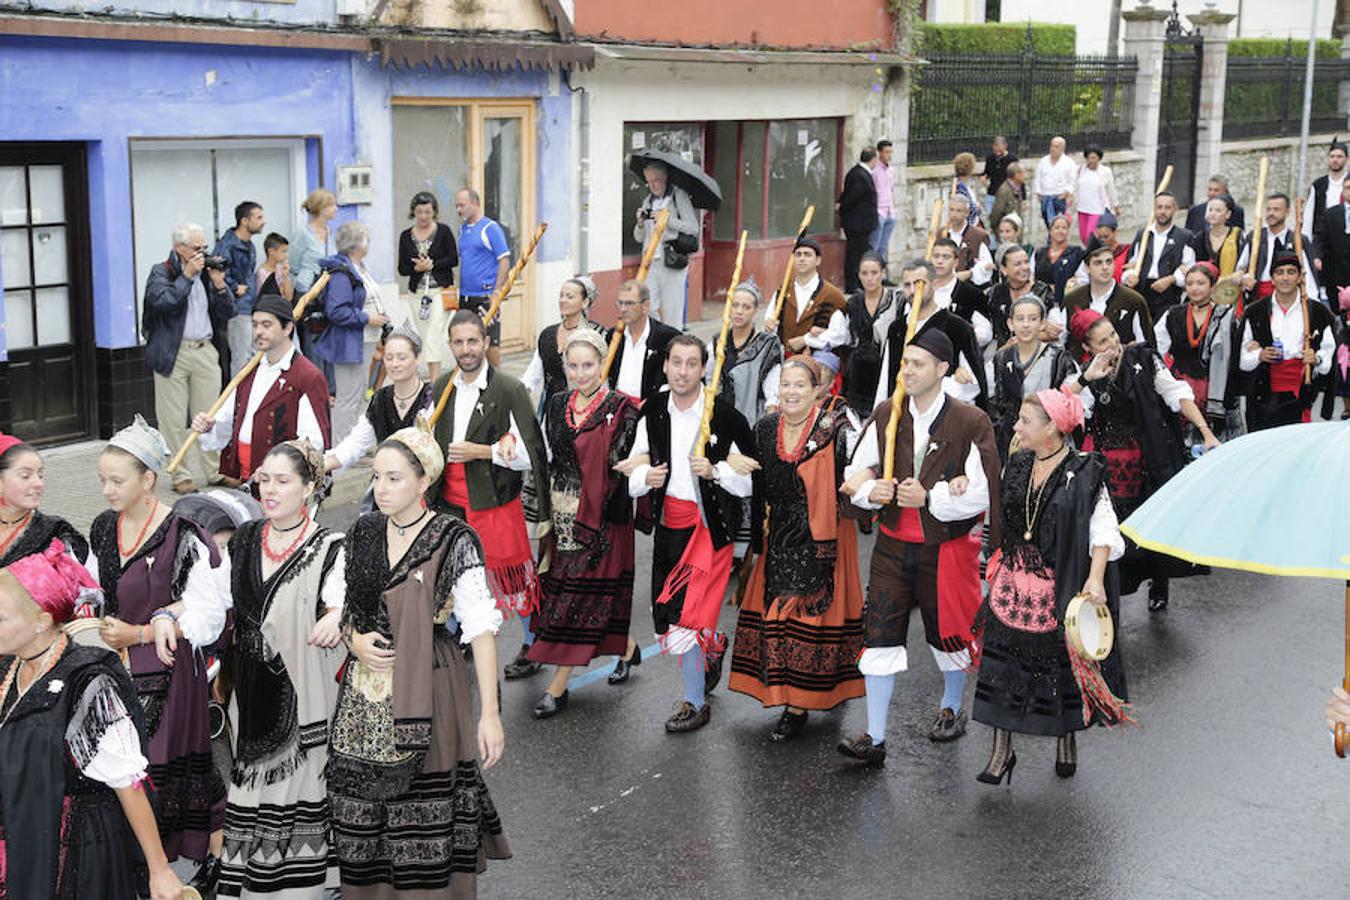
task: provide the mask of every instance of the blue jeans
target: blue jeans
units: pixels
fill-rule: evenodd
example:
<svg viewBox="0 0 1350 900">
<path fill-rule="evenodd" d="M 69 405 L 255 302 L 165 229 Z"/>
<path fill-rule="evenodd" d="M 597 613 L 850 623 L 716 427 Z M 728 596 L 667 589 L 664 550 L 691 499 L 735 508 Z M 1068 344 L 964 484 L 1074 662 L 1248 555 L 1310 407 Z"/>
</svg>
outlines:
<svg viewBox="0 0 1350 900">
<path fill-rule="evenodd" d="M 895 223 L 895 217 L 878 218 L 878 224 L 869 237 L 869 243 L 874 252 L 881 256 L 883 260 L 888 260 L 888 249 Z"/>
<path fill-rule="evenodd" d="M 1067 204 L 1066 200 L 1051 196 L 1042 197 L 1042 211 L 1043 219 L 1047 226 L 1056 215 L 1064 214 L 1067 210 Z"/>
<path fill-rule="evenodd" d="M 985 220 L 989 221 L 992 211 L 995 199 L 995 195 L 993 191 L 987 191 L 983 199 L 982 206 Z M 997 230 L 997 223 L 989 222 L 991 238 Z"/>
</svg>

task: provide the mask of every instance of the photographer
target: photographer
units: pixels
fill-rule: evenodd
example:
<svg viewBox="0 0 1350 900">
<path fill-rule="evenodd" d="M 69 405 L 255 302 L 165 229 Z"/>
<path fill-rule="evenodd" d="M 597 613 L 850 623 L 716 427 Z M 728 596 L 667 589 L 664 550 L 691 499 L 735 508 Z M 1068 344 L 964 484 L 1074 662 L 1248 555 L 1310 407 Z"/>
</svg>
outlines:
<svg viewBox="0 0 1350 900">
<path fill-rule="evenodd" d="M 320 358 L 334 365 L 336 390 L 332 419 L 332 433 L 342 435 L 349 433 L 364 410 L 368 363 L 384 328 L 389 322 L 376 282 L 364 265 L 369 248 L 369 228 L 359 221 L 349 221 L 339 227 L 335 235 L 336 254 L 320 261 L 321 268 L 332 274 L 324 295 L 324 313 L 330 325 L 315 340 L 315 352 Z"/>
<path fill-rule="evenodd" d="M 684 329 L 688 255 L 667 252 L 681 235 L 697 238 L 700 231 L 700 218 L 689 194 L 669 181 L 669 169 L 661 162 L 651 161 L 642 170 L 649 192 L 637 212 L 634 237 L 645 248 L 650 237 L 656 215 L 660 210 L 669 208 L 670 213 L 662 238 L 662 247 L 654 254 L 646 283 L 650 290 L 652 313 L 664 323 L 680 330 Z"/>
<path fill-rule="evenodd" d="M 227 349 L 226 333 L 236 306 L 225 281 L 225 260 L 205 255 L 205 232 L 196 224 L 179 224 L 173 231 L 173 248 L 166 261 L 153 266 L 144 291 L 142 326 L 147 363 L 153 372 L 156 416 L 160 430 L 171 446 L 177 447 L 186 439 L 189 411 L 208 408 L 222 388 L 220 353 Z M 176 492 L 189 493 L 218 471 L 218 454 L 208 453 L 195 446 L 185 461 L 186 468 L 168 473 Z"/>
</svg>

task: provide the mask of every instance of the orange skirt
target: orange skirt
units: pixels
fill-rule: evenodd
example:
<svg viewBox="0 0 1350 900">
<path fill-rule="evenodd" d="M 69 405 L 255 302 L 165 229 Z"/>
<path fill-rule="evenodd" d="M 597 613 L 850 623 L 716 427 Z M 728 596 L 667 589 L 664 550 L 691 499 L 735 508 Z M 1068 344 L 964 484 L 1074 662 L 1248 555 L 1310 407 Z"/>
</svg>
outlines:
<svg viewBox="0 0 1350 900">
<path fill-rule="evenodd" d="M 765 555 L 760 555 L 750 580 L 738 618 L 728 686 L 731 690 L 757 698 L 766 707 L 786 706 L 823 711 L 865 694 L 863 678 L 856 665 L 863 649 L 862 621 L 863 595 L 857 551 L 856 529 L 846 520 L 838 528 L 833 600 L 822 615 L 808 616 L 773 599 L 765 600 Z"/>
</svg>

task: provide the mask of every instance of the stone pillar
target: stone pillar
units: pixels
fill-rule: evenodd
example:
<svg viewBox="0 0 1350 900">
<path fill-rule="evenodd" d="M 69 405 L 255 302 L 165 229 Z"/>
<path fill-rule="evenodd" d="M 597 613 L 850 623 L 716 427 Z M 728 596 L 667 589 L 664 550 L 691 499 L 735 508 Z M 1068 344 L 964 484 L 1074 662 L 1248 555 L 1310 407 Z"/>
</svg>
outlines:
<svg viewBox="0 0 1350 900">
<path fill-rule="evenodd" d="M 1228 25 L 1236 15 L 1209 10 L 1188 16 L 1203 41 L 1201 79 L 1199 95 L 1196 162 L 1193 174 L 1193 197 L 1205 198 L 1209 178 L 1220 171 L 1228 45 Z"/>
<path fill-rule="evenodd" d="M 1144 176 L 1152 187 L 1157 166 L 1158 140 L 1161 112 L 1165 26 L 1170 14 L 1141 2 L 1140 7 L 1121 13 L 1125 24 L 1123 40 L 1125 55 L 1135 57 L 1138 64 L 1134 101 L 1132 148 L 1143 156 Z M 1139 193 L 1135 209 L 1126 210 L 1120 226 L 1131 229 L 1147 221 L 1152 210 L 1152 194 L 1146 189 Z"/>
</svg>

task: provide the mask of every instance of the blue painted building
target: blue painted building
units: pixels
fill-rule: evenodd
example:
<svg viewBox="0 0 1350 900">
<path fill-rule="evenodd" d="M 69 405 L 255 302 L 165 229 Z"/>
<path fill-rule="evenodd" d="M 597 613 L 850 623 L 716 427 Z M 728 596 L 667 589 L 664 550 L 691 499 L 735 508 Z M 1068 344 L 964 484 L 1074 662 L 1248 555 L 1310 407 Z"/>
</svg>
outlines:
<svg viewBox="0 0 1350 900">
<path fill-rule="evenodd" d="M 149 268 L 169 255 L 174 223 L 194 221 L 216 236 L 233 225 L 232 207 L 244 199 L 262 202 L 270 231 L 287 233 L 305 225 L 299 202 L 314 187 L 336 189 L 346 166 L 370 166 L 370 197 L 341 206 L 339 218 L 360 218 L 372 227 L 370 265 L 378 280 L 394 285 L 396 244 L 414 191 L 431 189 L 441 198 L 442 218 L 455 227 L 452 196 L 460 186 L 476 187 L 517 246 L 545 219 L 554 225 L 540 246 L 531 278 L 503 318 L 508 345 L 525 346 L 536 329 L 536 308 L 549 309 L 557 281 L 571 272 L 574 179 L 549 174 L 573 169 L 571 70 L 589 64 L 590 50 L 568 42 L 569 26 L 559 7 L 530 0 L 495 5 L 486 22 L 455 22 L 452 10 L 399 6 L 398 14 L 423 20 L 370 24 L 359 0 L 300 0 L 293 4 L 140 1 L 135 9 L 112 9 L 98 15 L 0 14 L 0 324 L 0 429 L 45 443 L 109 435 L 135 413 L 153 411 L 151 379 L 141 354 L 140 297 Z M 515 33 L 466 36 L 466 28 L 498 27 L 516 21 Z"/>
</svg>

